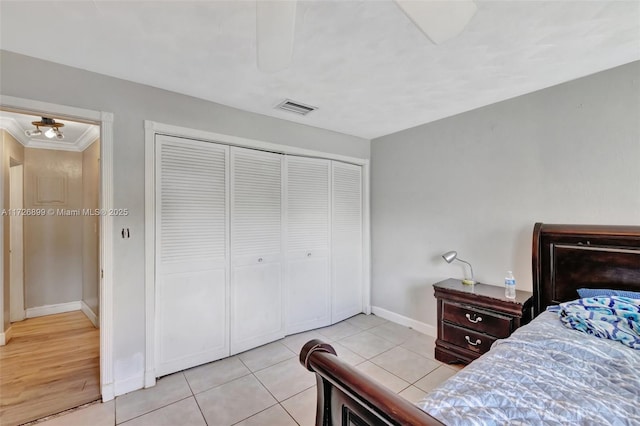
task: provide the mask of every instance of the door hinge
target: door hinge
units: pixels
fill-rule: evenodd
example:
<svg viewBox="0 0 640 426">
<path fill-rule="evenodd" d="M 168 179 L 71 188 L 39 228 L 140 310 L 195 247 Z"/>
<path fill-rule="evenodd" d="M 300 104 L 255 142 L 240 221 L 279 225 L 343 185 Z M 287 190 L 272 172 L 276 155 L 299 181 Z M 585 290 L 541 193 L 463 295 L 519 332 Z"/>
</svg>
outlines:
<svg viewBox="0 0 640 426">
<path fill-rule="evenodd" d="M 105 278 L 104 277 L 104 271 L 105 270 L 101 269 L 101 279 Z"/>
</svg>

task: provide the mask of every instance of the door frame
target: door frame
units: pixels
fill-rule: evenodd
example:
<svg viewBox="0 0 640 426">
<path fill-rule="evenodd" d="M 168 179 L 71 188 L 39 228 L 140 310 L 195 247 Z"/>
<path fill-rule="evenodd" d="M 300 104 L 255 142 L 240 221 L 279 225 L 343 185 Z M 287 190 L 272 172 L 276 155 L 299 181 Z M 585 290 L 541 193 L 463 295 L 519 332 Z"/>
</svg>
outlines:
<svg viewBox="0 0 640 426">
<path fill-rule="evenodd" d="M 9 111 L 34 115 L 47 116 L 84 122 L 100 126 L 100 156 L 101 160 L 100 175 L 100 193 L 99 197 L 100 209 L 108 211 L 113 209 L 113 126 L 114 116 L 112 112 L 98 111 L 3 95 L 0 99 L 0 108 Z M 114 399 L 113 334 L 113 217 L 108 215 L 101 215 L 99 236 L 100 242 L 100 270 L 101 276 L 99 305 L 100 309 L 100 381 L 101 393 L 103 402 Z M 0 173 L 0 200 L 3 200 L 4 178 Z M 0 225 L 0 249 L 4 250 L 3 229 Z M 0 276 L 3 276 L 4 266 L 2 256 L 0 256 Z M 0 302 L 0 318 L 3 318 L 4 308 Z"/>
<path fill-rule="evenodd" d="M 10 253 L 9 258 L 10 263 L 9 268 L 10 272 L 9 291 L 10 296 L 9 311 L 10 322 L 21 321 L 25 319 L 24 295 L 24 240 L 23 235 L 24 223 L 22 214 L 15 216 L 9 216 L 9 229 L 10 233 L 9 238 L 9 249 Z M 16 208 L 13 202 L 15 192 L 18 192 L 20 197 L 19 210 L 24 206 L 23 201 L 24 174 L 23 176 L 24 164 L 11 165 L 11 160 L 10 158 L 9 177 L 9 197 L 10 201 L 9 208 L 12 209 Z M 18 222 L 22 241 L 19 242 L 19 256 L 22 277 L 19 283 L 14 281 L 14 262 L 13 260 L 16 255 L 16 248 L 13 244 L 14 236 L 14 229 Z M 18 289 L 21 294 L 19 309 L 14 306 L 14 295 Z M 15 175 L 20 176 L 17 179 Z"/>
<path fill-rule="evenodd" d="M 155 346 L 156 342 L 155 311 L 155 230 L 155 146 L 156 134 L 192 139 L 241 147 L 292 155 L 340 161 L 362 166 L 363 229 L 363 309 L 366 314 L 371 314 L 371 306 L 370 217 L 370 160 L 358 158 L 258 140 L 200 130 L 166 124 L 145 120 L 145 276 L 145 361 L 144 388 L 155 386 L 156 381 L 155 366 Z"/>
</svg>

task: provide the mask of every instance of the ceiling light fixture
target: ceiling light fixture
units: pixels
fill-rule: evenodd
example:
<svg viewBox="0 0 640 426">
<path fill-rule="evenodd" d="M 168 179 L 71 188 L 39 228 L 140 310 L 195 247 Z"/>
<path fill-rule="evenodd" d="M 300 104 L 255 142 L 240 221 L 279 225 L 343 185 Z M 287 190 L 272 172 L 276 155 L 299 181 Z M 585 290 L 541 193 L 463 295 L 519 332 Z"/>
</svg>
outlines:
<svg viewBox="0 0 640 426">
<path fill-rule="evenodd" d="M 27 130 L 26 129 L 25 134 L 30 137 L 34 136 L 38 136 L 42 135 L 42 132 L 37 126 L 35 130 Z"/>
<path fill-rule="evenodd" d="M 47 138 L 51 139 L 55 137 L 59 140 L 63 139 L 64 135 L 59 128 L 64 127 L 64 123 L 57 123 L 53 118 L 42 117 L 40 121 L 33 121 L 32 125 L 36 126 L 36 129 L 32 130 L 25 130 L 25 134 L 30 137 L 39 136 L 43 134 L 43 133 L 40 127 L 50 127 L 44 134 Z"/>
</svg>

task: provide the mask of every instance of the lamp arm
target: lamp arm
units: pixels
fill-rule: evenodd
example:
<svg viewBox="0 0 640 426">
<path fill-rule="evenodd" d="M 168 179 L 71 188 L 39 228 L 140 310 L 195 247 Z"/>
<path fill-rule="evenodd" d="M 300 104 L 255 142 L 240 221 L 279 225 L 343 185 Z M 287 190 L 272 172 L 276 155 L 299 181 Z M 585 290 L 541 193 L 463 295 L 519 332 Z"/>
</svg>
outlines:
<svg viewBox="0 0 640 426">
<path fill-rule="evenodd" d="M 468 262 L 459 258 L 454 259 L 457 260 L 461 262 L 466 263 L 468 265 L 469 265 L 471 273 L 471 280 L 475 281 L 472 265 Z"/>
</svg>

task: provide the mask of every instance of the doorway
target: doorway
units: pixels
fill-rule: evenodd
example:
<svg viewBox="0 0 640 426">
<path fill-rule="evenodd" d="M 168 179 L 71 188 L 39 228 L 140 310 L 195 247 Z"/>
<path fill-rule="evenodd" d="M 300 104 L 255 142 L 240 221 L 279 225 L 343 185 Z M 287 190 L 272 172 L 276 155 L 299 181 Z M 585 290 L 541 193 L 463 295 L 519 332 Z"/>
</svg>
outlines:
<svg viewBox="0 0 640 426">
<path fill-rule="evenodd" d="M 51 116 L 37 116 L 0 110 L 0 122 L 2 129 L 2 162 L 8 169 L 3 193 L 5 210 L 3 256 L 5 268 L 4 281 L 5 294 L 9 293 L 8 315 L 10 323 L 5 346 L 0 347 L 0 413 L 3 425 L 21 424 L 64 411 L 101 398 L 100 349 L 100 217 L 99 213 L 101 182 L 99 126 Z M 35 123 L 57 130 L 51 137 Z"/>
</svg>

